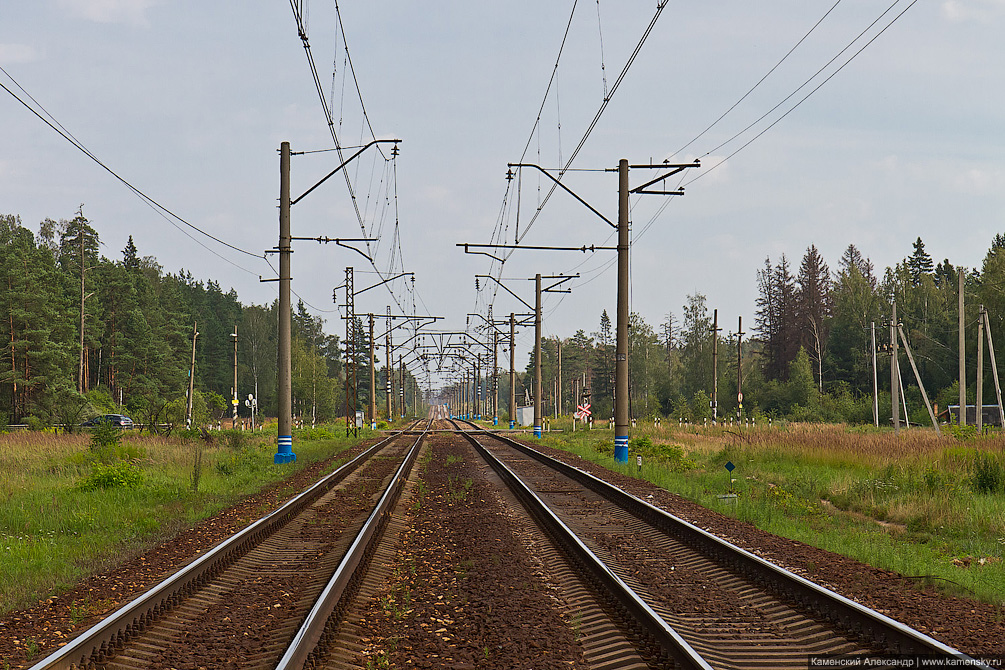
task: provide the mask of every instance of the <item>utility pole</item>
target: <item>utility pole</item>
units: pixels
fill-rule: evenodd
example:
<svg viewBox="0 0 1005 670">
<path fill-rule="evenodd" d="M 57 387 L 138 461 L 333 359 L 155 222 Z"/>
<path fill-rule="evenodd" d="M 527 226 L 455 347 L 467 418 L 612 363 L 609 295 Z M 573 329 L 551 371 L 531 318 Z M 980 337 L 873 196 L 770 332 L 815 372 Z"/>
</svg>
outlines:
<svg viewBox="0 0 1005 670">
<path fill-rule="evenodd" d="M 405 403 L 405 391 L 404 387 L 405 383 L 405 371 L 403 361 L 403 357 L 400 353 L 399 355 L 400 385 L 399 383 L 400 402 L 401 418 L 403 419 L 406 417 L 407 411 Z"/>
<path fill-rule="evenodd" d="M 877 350 L 875 328 L 875 321 L 870 323 L 871 336 L 872 354 L 871 358 L 872 362 L 873 382 L 873 406 L 874 426 L 879 427 L 878 392 L 877 359 Z"/>
<path fill-rule="evenodd" d="M 556 336 L 557 350 L 557 356 L 558 360 L 557 367 L 558 371 L 557 380 L 557 389 L 555 401 L 555 409 L 556 417 L 562 414 L 562 342 L 560 338 Z"/>
<path fill-rule="evenodd" d="M 292 373 L 291 350 L 291 238 L 290 215 L 291 204 L 290 189 L 290 143 L 285 141 L 280 144 L 280 213 L 279 250 L 279 316 L 278 349 L 278 421 L 277 452 L 274 457 L 274 464 L 294 463 L 296 456 L 292 449 Z"/>
<path fill-rule="evenodd" d="M 629 225 L 630 204 L 629 199 L 629 163 L 627 159 L 620 159 L 618 167 L 619 180 L 617 264 L 618 272 L 616 319 L 615 385 L 615 459 L 620 462 L 628 462 L 628 444 L 630 437 L 628 345 L 629 301 L 630 284 L 629 263 L 630 234 Z"/>
<path fill-rule="evenodd" d="M 394 405 L 393 400 L 393 367 L 391 327 L 392 322 L 391 315 L 391 308 L 387 305 L 387 330 L 385 340 L 386 355 L 385 359 L 385 363 L 387 414 L 387 419 L 389 423 L 393 423 L 394 419 L 393 410 Z"/>
<path fill-rule="evenodd" d="M 700 167 L 700 161 L 686 164 L 629 165 L 627 159 L 621 159 L 616 170 L 619 176 L 618 223 L 615 224 L 539 165 L 524 163 L 510 163 L 506 179 L 513 179 L 512 168 L 530 167 L 540 171 L 599 217 L 618 231 L 618 266 L 617 315 L 615 363 L 615 459 L 621 462 L 628 461 L 628 445 L 630 434 L 628 360 L 628 324 L 630 311 L 629 300 L 629 257 L 630 241 L 629 218 L 629 194 L 683 195 L 683 188 L 672 191 L 647 189 L 688 168 Z M 664 173 L 634 189 L 629 189 L 629 168 L 659 169 Z M 534 247 L 514 245 L 477 245 L 463 244 L 467 253 L 470 247 L 521 248 L 525 249 Z M 535 247 L 539 249 L 557 249 L 583 251 L 594 251 L 606 247 L 584 246 L 580 248 Z"/>
<path fill-rule="evenodd" d="M 712 389 L 712 397 L 711 401 L 713 414 L 712 421 L 713 426 L 717 424 L 717 383 L 718 379 L 717 370 L 717 361 L 718 331 L 719 331 L 717 315 L 717 309 L 714 309 L 713 324 L 711 331 L 712 337 L 713 382 Z"/>
<path fill-rule="evenodd" d="M 498 426 L 498 373 L 498 331 L 493 328 L 493 380 L 492 384 L 493 392 L 493 426 Z"/>
<path fill-rule="evenodd" d="M 958 295 L 959 353 L 959 426 L 965 426 L 967 422 L 966 415 L 967 404 L 966 403 L 966 382 L 965 359 L 965 322 L 964 301 L 965 269 L 959 266 L 958 273 L 959 297 Z"/>
<path fill-rule="evenodd" d="M 509 426 L 511 430 L 515 427 L 516 416 L 515 381 L 515 314 L 511 312 L 509 320 L 510 328 L 509 351 L 510 356 L 509 389 Z"/>
<path fill-rule="evenodd" d="M 535 374 L 534 397 L 534 436 L 539 439 L 542 437 L 543 420 L 542 413 L 542 363 L 541 358 L 542 322 L 541 275 L 539 272 L 535 277 L 536 294 L 535 311 Z"/>
<path fill-rule="evenodd" d="M 900 384 L 899 376 L 898 355 L 898 349 L 896 333 L 898 324 L 895 299 L 892 304 L 892 315 L 890 327 L 891 347 L 891 382 L 892 420 L 895 431 L 895 435 L 899 433 L 899 400 L 898 396 Z"/>
<path fill-rule="evenodd" d="M 233 362 L 234 360 L 234 379 L 232 391 L 232 429 L 236 429 L 238 409 L 238 327 L 235 323 L 235 329 L 232 335 L 234 347 Z"/>
<path fill-rule="evenodd" d="M 737 404 L 738 402 L 737 416 L 738 422 L 742 420 L 743 397 L 742 390 L 742 350 L 741 352 L 742 336 L 745 334 L 742 330 L 742 316 L 738 316 L 737 347 Z"/>
<path fill-rule="evenodd" d="M 1005 426 L 1005 410 L 1003 406 L 1002 396 L 995 355 L 989 318 L 987 310 L 984 310 L 984 325 L 986 329 L 988 345 L 996 393 L 996 398 L 999 410 L 999 414 L 1000 426 Z"/>
<path fill-rule="evenodd" d="M 376 410 L 375 387 L 375 353 L 374 330 L 374 315 L 370 312 L 368 316 L 369 334 L 370 350 L 369 354 L 370 384 L 369 414 L 371 430 L 376 430 Z"/>
<path fill-rule="evenodd" d="M 195 322 L 193 328 L 193 334 L 191 360 L 189 375 L 189 382 L 186 415 L 186 428 L 191 429 L 192 425 L 194 386 L 194 371 L 196 351 L 196 341 L 199 334 L 197 330 L 197 322 Z"/>
<path fill-rule="evenodd" d="M 983 339 L 984 331 L 983 327 L 984 317 L 984 307 L 981 303 L 978 308 L 979 320 L 977 347 L 978 360 L 977 365 L 975 416 L 975 424 L 979 434 L 983 432 L 983 357 Z"/>
<path fill-rule="evenodd" d="M 355 343 L 354 280 L 353 267 L 345 267 L 346 302 L 345 375 L 345 398 L 346 436 L 357 435 L 355 416 L 356 407 L 355 360 Z"/>
</svg>

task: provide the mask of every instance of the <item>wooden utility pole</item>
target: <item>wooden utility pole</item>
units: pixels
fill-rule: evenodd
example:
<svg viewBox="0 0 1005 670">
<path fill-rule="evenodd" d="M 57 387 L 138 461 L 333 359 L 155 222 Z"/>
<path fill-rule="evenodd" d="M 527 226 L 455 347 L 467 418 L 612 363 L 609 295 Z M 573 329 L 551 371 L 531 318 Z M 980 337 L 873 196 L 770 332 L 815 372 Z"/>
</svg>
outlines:
<svg viewBox="0 0 1005 670">
<path fill-rule="evenodd" d="M 900 421 L 899 412 L 899 400 L 898 396 L 900 383 L 899 378 L 898 352 L 896 332 L 898 325 L 896 307 L 896 301 L 892 302 L 892 316 L 890 326 L 891 358 L 891 389 L 892 411 L 892 421 L 894 426 L 895 434 L 899 434 L 899 425 Z"/>
<path fill-rule="evenodd" d="M 1003 405 L 1001 390 L 996 361 L 989 318 L 987 310 L 984 310 L 984 324 L 986 328 L 989 351 L 996 393 L 996 399 L 998 404 L 1000 421 L 999 425 L 1005 427 L 1005 409 Z"/>
<path fill-rule="evenodd" d="M 964 300 L 965 270 L 962 266 L 958 268 L 958 321 L 959 327 L 958 331 L 959 353 L 959 425 L 963 426 L 967 424 L 966 413 L 967 406 L 966 399 L 965 345 L 965 323 Z"/>
<path fill-rule="evenodd" d="M 941 432 L 934 412 L 920 375 L 911 350 L 904 334 L 903 327 L 898 324 L 898 331 L 914 373 L 917 382 L 934 428 L 937 434 Z"/>
<path fill-rule="evenodd" d="M 197 322 L 195 322 L 193 328 L 193 335 L 190 367 L 186 415 L 186 428 L 192 428 L 193 399 L 194 393 L 194 369 L 196 353 L 196 340 L 199 334 L 197 330 Z"/>
<path fill-rule="evenodd" d="M 978 359 L 977 364 L 976 394 L 975 413 L 975 423 L 978 433 L 983 432 L 983 418 L 982 414 L 983 402 L 983 340 L 984 330 L 983 326 L 984 318 L 984 307 L 982 303 L 978 306 L 979 322 L 977 348 Z"/>
<path fill-rule="evenodd" d="M 872 351 L 871 355 L 873 378 L 873 408 L 874 426 L 879 427 L 878 390 L 877 359 L 877 350 L 875 328 L 875 322 L 870 322 L 871 340 L 871 347 Z"/>
</svg>

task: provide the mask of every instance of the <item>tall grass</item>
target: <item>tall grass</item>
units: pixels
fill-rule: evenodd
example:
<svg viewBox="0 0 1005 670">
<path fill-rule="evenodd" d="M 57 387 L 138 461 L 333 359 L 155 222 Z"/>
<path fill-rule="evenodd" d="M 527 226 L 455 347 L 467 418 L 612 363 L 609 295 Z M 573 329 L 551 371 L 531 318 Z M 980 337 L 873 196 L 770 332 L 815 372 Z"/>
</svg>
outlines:
<svg viewBox="0 0 1005 670">
<path fill-rule="evenodd" d="M 258 433 L 234 439 L 227 433 L 216 433 L 213 443 L 124 432 L 120 445 L 112 451 L 97 452 L 91 449 L 90 436 L 26 432 L 0 435 L 0 612 L 27 606 L 97 570 L 164 539 L 295 470 L 339 452 L 358 441 L 339 437 L 328 439 L 296 439 L 297 464 L 274 467 L 275 435 Z M 92 487 L 95 472 L 122 467 L 138 476 L 107 476 L 97 485 Z M 200 449 L 202 453 L 198 489 L 193 490 L 193 469 Z M 371 437 L 370 431 L 361 431 L 359 440 Z"/>
<path fill-rule="evenodd" d="M 892 430 L 813 424 L 787 424 L 753 427 L 678 427 L 676 422 L 658 427 L 639 423 L 633 430 L 632 455 L 627 464 L 613 461 L 613 431 L 606 429 L 570 432 L 571 426 L 560 421 L 552 425 L 564 431 L 547 434 L 543 441 L 632 476 L 639 476 L 705 506 L 752 523 L 765 530 L 833 551 L 921 580 L 931 580 L 949 590 L 1005 606 L 1005 438 L 999 433 L 962 439 L 927 429 L 910 429 L 895 435 Z M 639 474 L 634 456 L 643 455 L 644 466 Z M 731 489 L 739 496 L 735 499 L 717 497 Z M 731 474 L 723 467 L 728 460 L 737 467 Z"/>
</svg>

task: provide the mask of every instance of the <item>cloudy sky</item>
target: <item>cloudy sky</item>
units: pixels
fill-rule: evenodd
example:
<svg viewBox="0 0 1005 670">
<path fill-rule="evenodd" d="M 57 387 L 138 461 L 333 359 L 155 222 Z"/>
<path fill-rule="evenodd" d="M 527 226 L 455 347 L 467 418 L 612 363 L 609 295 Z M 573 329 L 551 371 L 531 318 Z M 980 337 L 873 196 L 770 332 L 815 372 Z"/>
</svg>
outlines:
<svg viewBox="0 0 1005 670">
<path fill-rule="evenodd" d="M 729 330 L 742 314 L 747 332 L 753 324 L 757 269 L 785 254 L 795 266 L 813 243 L 835 271 L 843 249 L 852 242 L 881 269 L 904 258 L 919 235 L 934 259 L 978 267 L 994 233 L 1005 231 L 1005 155 L 1002 144 L 1005 115 L 1005 3 L 1001 0 L 707 2 L 671 0 L 660 13 L 653 0 L 474 3 L 469 1 L 399 2 L 341 0 L 341 33 L 332 2 L 297 2 L 335 131 L 343 147 L 355 147 L 374 138 L 401 138 L 398 159 L 370 148 L 348 169 L 355 206 L 344 177 L 332 179 L 293 208 L 294 236 L 380 237 L 370 250 L 374 263 L 349 249 L 297 241 L 293 258 L 294 291 L 338 333 L 344 329 L 331 297 L 349 264 L 357 269 L 356 290 L 380 281 L 374 270 L 416 272 L 414 295 L 399 280 L 396 299 L 405 308 L 444 317 L 446 328 L 464 328 L 466 312 L 483 311 L 493 295 L 473 275 L 500 271 L 487 256 L 465 255 L 456 243 L 513 242 L 518 232 L 523 245 L 612 245 L 612 228 L 561 190 L 544 203 L 551 182 L 530 170 L 507 183 L 507 163 L 522 161 L 558 170 L 587 137 L 562 182 L 613 221 L 617 214 L 616 162 L 702 161 L 666 186 L 686 185 L 685 197 L 639 196 L 632 201 L 632 308 L 655 326 L 680 313 L 689 293 L 703 293 Z M 291 169 L 295 197 L 339 164 L 332 138 L 290 3 L 228 0 L 0 0 L 0 83 L 69 133 L 120 177 L 193 226 L 243 251 L 227 247 L 159 212 L 50 128 L 6 91 L 0 90 L 0 212 L 18 215 L 34 231 L 43 218 L 71 218 L 80 206 L 102 238 L 105 256 L 118 260 L 130 234 L 142 255 L 154 255 L 167 272 L 185 271 L 235 289 L 245 304 L 275 299 L 274 271 L 261 254 L 277 242 L 278 146 L 286 139 L 297 152 Z M 545 333 L 553 336 L 596 331 L 602 309 L 614 316 L 616 276 L 612 253 L 518 251 L 501 270 L 505 283 L 531 303 L 533 274 L 581 273 L 570 294 L 546 297 Z M 384 312 L 393 297 L 379 288 L 357 297 L 357 312 Z M 514 299 L 499 291 L 495 315 L 523 309 Z M 623 79 L 618 78 L 657 13 L 659 17 Z M 633 170 L 633 187 L 657 174 Z M 517 350 L 531 349 L 529 332 Z"/>
</svg>

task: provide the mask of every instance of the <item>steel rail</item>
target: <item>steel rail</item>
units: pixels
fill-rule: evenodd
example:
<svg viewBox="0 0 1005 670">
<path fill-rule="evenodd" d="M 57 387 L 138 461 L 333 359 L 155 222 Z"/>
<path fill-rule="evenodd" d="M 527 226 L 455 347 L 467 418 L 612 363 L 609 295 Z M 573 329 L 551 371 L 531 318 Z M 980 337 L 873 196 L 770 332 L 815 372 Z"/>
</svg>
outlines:
<svg viewBox="0 0 1005 670">
<path fill-rule="evenodd" d="M 278 508 L 222 542 L 180 570 L 151 588 L 31 667 L 30 670 L 68 670 L 74 666 L 83 666 L 91 661 L 101 664 L 130 638 L 220 572 L 225 567 L 246 553 L 343 479 L 391 441 L 400 436 L 396 433 L 376 443 Z"/>
<path fill-rule="evenodd" d="M 893 653 L 945 656 L 965 663 L 967 667 L 990 670 L 989 666 L 906 625 L 787 570 L 646 502 L 589 473 L 550 457 L 526 445 L 475 425 L 476 430 L 508 444 L 525 454 L 582 484 L 652 526 L 738 571 L 782 596 L 799 603 L 811 611 L 831 621 L 843 629 L 870 638 Z"/>
<path fill-rule="evenodd" d="M 604 593 L 609 594 L 628 621 L 635 623 L 640 632 L 650 640 L 663 656 L 674 660 L 679 668 L 686 670 L 713 670 L 711 666 L 660 616 L 643 600 L 591 550 L 578 537 L 517 474 L 480 444 L 471 431 L 457 431 L 463 435 L 501 478 L 545 529 L 581 567 Z"/>
<path fill-rule="evenodd" d="M 403 489 L 422 443 L 432 424 L 429 419 L 426 429 L 421 431 L 381 498 L 359 532 L 295 635 L 286 651 L 276 666 L 277 670 L 299 670 L 305 667 L 314 667 L 321 656 L 325 654 L 334 638 L 335 628 L 355 594 L 362 579 L 361 566 L 365 568 L 380 539 L 385 526 Z"/>
</svg>

